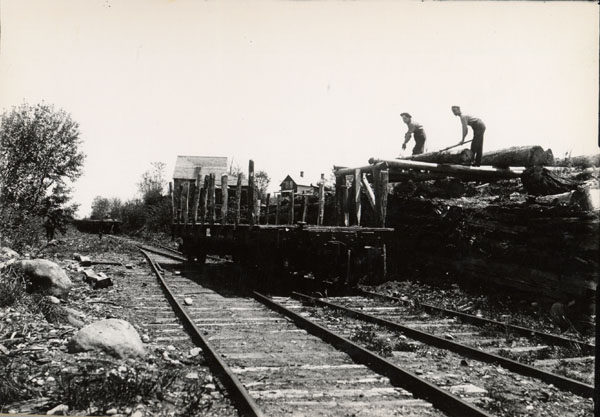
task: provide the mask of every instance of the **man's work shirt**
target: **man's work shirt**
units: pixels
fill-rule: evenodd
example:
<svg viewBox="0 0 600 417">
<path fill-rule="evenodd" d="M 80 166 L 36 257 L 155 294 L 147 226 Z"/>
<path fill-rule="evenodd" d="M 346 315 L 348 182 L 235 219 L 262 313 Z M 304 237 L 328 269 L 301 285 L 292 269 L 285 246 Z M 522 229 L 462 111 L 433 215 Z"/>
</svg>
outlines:
<svg viewBox="0 0 600 417">
<path fill-rule="evenodd" d="M 485 128 L 485 126 L 481 119 L 468 115 L 461 115 L 460 118 L 462 126 L 463 135 L 463 139 L 466 137 L 467 133 L 467 126 L 471 126 L 474 131 L 477 129 L 481 127 Z"/>
<path fill-rule="evenodd" d="M 408 141 L 411 137 L 411 136 L 414 132 L 419 130 L 423 130 L 423 126 L 419 123 L 412 120 L 407 124 L 407 125 L 409 129 L 405 136 L 406 141 Z"/>
</svg>

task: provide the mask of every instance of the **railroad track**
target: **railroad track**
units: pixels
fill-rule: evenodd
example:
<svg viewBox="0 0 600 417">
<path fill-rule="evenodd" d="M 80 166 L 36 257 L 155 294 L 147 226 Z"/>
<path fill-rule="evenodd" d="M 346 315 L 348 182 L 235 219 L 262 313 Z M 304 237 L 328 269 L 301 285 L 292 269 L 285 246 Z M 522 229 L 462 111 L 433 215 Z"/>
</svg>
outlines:
<svg viewBox="0 0 600 417">
<path fill-rule="evenodd" d="M 206 276 L 200 285 L 197 280 L 203 278 L 193 273 L 186 277 L 161 267 L 157 260 L 170 255 L 160 250 L 155 254 L 143 250 L 168 298 L 192 340 L 202 348 L 209 362 L 243 415 L 359 415 L 456 416 L 485 416 L 489 415 L 475 406 L 401 369 L 375 354 L 296 315 L 262 294 L 256 293 L 243 295 L 212 286 Z M 226 264 L 205 265 L 204 272 L 219 274 Z"/>
<path fill-rule="evenodd" d="M 522 388 L 521 383 L 531 387 L 530 392 L 539 392 L 542 398 L 551 392 L 558 393 L 565 399 L 565 412 L 569 412 L 568 403 L 587 402 L 591 413 L 593 386 L 586 382 L 593 380 L 593 357 L 571 357 L 573 352 L 583 352 L 591 346 L 575 340 L 558 337 L 556 346 L 552 346 L 553 358 L 519 362 L 510 358 L 510 352 L 544 352 L 551 346 L 535 343 L 535 338 L 516 338 L 509 333 L 499 334 L 495 327 L 481 327 L 440 316 L 434 316 L 372 296 L 355 296 L 318 298 L 296 293 L 292 298 L 282 297 L 278 300 L 287 307 L 308 317 L 327 328 L 386 352 L 392 357 L 391 361 L 413 372 L 423 373 L 429 381 L 452 392 L 458 392 L 462 388 L 465 396 L 480 397 L 479 405 L 493 413 L 500 403 L 515 414 L 528 414 L 527 406 L 520 407 L 520 401 L 498 398 L 496 378 L 510 391 L 519 392 Z M 575 365 L 571 373 L 580 377 L 578 380 L 551 372 L 547 368 L 559 363 L 567 370 L 569 365 Z M 587 367 L 587 372 L 577 372 L 582 363 Z M 462 387 L 460 381 L 471 381 Z M 496 405 L 490 401 L 490 395 L 494 397 Z M 551 334 L 546 341 L 553 339 Z"/>
<path fill-rule="evenodd" d="M 207 277 L 201 277 L 195 273 L 185 276 L 161 268 L 160 263 L 166 259 L 181 262 L 186 258 L 172 249 L 144 246 L 143 250 L 178 316 L 194 343 L 201 346 L 213 368 L 243 415 L 415 415 L 444 415 L 467 416 L 530 414 L 530 405 L 522 397 L 513 395 L 524 387 L 535 395 L 561 400 L 545 402 L 554 415 L 573 415 L 569 404 L 578 403 L 582 409 L 591 409 L 591 384 L 554 374 L 548 381 L 540 364 L 520 363 L 508 357 L 507 352 L 542 352 L 547 346 L 530 345 L 525 349 L 525 339 L 530 340 L 531 329 L 517 328 L 509 330 L 521 336 L 515 345 L 505 326 L 502 331 L 509 350 L 499 345 L 499 335 L 490 333 L 498 324 L 486 323 L 484 330 L 476 320 L 469 324 L 458 321 L 454 311 L 415 315 L 414 308 L 396 299 L 366 292 L 359 296 L 318 299 L 299 294 L 294 297 L 268 297 L 260 293 L 240 294 L 206 282 Z M 548 360 L 577 364 L 576 358 L 566 358 L 570 352 L 589 352 L 591 345 L 553 335 L 536 335 L 539 339 L 559 347 Z M 366 341 L 356 337 L 356 329 L 363 329 L 372 325 L 369 335 L 378 335 L 396 343 L 391 357 L 387 357 Z M 219 263 L 206 266 L 204 273 L 226 275 Z M 486 340 L 493 359 L 486 359 L 470 352 L 469 348 L 483 352 Z M 425 338 L 410 331 L 410 316 L 415 327 L 427 331 Z M 407 328 L 395 328 L 381 321 L 403 321 Z M 455 316 L 451 319 L 440 317 L 441 313 Z M 448 345 L 464 344 L 467 349 Z M 187 306 L 183 302 L 186 298 L 193 303 Z M 354 318 L 341 318 L 342 313 Z"/>
</svg>

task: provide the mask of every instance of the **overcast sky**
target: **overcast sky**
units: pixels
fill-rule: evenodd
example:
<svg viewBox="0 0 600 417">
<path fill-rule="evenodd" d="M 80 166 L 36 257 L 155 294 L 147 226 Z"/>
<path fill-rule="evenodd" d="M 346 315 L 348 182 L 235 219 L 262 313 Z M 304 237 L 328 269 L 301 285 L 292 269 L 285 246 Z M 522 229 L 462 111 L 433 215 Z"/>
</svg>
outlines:
<svg viewBox="0 0 600 417">
<path fill-rule="evenodd" d="M 482 118 L 487 126 L 483 151 L 533 143 L 552 148 L 556 156 L 572 150 L 573 154 L 597 153 L 598 105 L 598 5 L 592 3 L 484 2 L 214 2 L 150 0 L 138 1 L 43 1 L 1 0 L 0 108 L 3 112 L 15 105 L 45 101 L 65 109 L 79 122 L 86 160 L 83 177 L 75 184 L 75 201 L 81 204 L 79 216 L 87 215 L 94 196 L 133 198 L 141 175 L 155 161 L 165 161 L 169 178 L 177 155 L 227 156 L 246 170 L 249 157 L 255 160 L 256 169 L 267 170 L 275 186 L 288 174 L 306 170 L 309 180 L 316 181 L 320 172 L 329 173 L 333 165 L 364 165 L 371 156 L 389 158 L 398 157 L 406 128 L 398 114 L 406 110 L 424 125 L 428 137 L 427 148 L 433 150 L 456 144 L 461 138 L 460 121 L 450 112 L 450 105 L 460 104 L 464 112 Z"/>
</svg>

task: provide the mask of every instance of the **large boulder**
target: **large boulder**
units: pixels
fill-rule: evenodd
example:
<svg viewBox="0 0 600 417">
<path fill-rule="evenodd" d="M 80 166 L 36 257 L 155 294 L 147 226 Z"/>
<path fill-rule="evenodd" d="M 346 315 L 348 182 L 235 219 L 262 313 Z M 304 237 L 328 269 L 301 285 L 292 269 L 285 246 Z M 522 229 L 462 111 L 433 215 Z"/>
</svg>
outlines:
<svg viewBox="0 0 600 417">
<path fill-rule="evenodd" d="M 32 260 L 22 260 L 15 262 L 15 266 L 19 267 L 29 279 L 34 289 L 38 289 L 47 294 L 65 298 L 67 296 L 73 284 L 62 268 L 55 263 L 44 259 L 34 259 Z"/>
<path fill-rule="evenodd" d="M 70 352 L 77 352 L 93 350 L 100 350 L 119 358 L 136 357 L 143 357 L 146 353 L 142 342 L 138 333 L 134 327 L 126 321 L 118 319 L 106 319 L 95 322 L 84 327 L 76 333 L 70 341 L 68 347 Z"/>
</svg>

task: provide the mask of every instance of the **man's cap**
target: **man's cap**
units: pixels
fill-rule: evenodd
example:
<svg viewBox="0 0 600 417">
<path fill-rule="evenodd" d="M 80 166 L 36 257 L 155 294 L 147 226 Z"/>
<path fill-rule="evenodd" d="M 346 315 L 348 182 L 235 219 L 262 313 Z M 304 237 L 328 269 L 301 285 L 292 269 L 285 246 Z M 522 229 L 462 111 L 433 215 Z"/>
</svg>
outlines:
<svg viewBox="0 0 600 417">
<path fill-rule="evenodd" d="M 452 105 L 454 106 L 451 106 L 451 108 L 456 108 L 460 109 L 460 106 L 456 105 Z"/>
<path fill-rule="evenodd" d="M 401 116 L 405 116 L 411 118 L 413 117 L 408 113 L 404 112 L 399 115 Z"/>
</svg>

